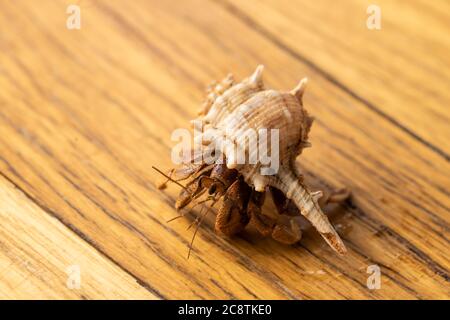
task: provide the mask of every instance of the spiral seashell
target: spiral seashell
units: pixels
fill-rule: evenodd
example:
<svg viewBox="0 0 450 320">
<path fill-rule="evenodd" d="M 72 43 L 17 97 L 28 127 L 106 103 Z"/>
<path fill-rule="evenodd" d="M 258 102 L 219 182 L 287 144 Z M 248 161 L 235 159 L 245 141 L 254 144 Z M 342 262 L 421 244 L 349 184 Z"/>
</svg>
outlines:
<svg viewBox="0 0 450 320">
<path fill-rule="evenodd" d="M 263 68 L 261 64 L 250 77 L 237 84 L 231 85 L 221 94 L 216 96 L 207 107 L 203 108 L 198 119 L 204 123 L 203 133 L 201 137 L 213 137 L 210 141 L 213 146 L 218 147 L 225 157 L 227 168 L 238 170 L 248 184 L 259 192 L 263 192 L 269 186 L 281 190 L 287 198 L 293 201 L 303 216 L 306 217 L 334 250 L 341 254 L 346 252 L 345 246 L 341 239 L 318 204 L 318 199 L 322 196 L 322 192 L 311 192 L 303 183 L 297 171 L 295 160 L 305 147 L 309 147 L 308 136 L 313 120 L 304 109 L 302 99 L 308 79 L 302 79 L 295 88 L 287 93 L 264 88 L 262 77 Z M 266 170 L 266 174 L 262 173 L 265 166 L 256 155 L 259 149 L 250 143 L 252 132 L 278 132 L 278 140 L 276 145 L 267 139 L 258 143 L 265 143 L 270 153 L 277 153 L 279 161 L 279 169 L 273 172 Z M 257 159 L 253 162 L 248 161 L 244 163 L 237 161 L 237 149 L 249 159 Z"/>
</svg>

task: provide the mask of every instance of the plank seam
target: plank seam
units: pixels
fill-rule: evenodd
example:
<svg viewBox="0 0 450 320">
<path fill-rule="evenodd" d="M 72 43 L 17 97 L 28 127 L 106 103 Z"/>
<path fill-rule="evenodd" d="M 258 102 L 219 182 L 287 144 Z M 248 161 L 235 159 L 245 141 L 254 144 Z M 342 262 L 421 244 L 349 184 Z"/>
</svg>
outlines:
<svg viewBox="0 0 450 320">
<path fill-rule="evenodd" d="M 94 249 L 102 256 L 111 262 L 115 265 L 121 270 L 133 278 L 136 282 L 136 283 L 149 292 L 154 295 L 161 299 L 166 299 L 160 292 L 151 286 L 145 281 L 141 279 L 132 273 L 114 259 L 108 255 L 105 251 L 95 244 L 95 242 L 70 223 L 65 221 L 60 217 L 52 210 L 41 203 L 31 195 L 27 192 L 18 186 L 15 182 L 2 172 L 0 172 L 0 176 L 7 180 L 10 183 L 18 190 L 24 194 L 27 199 L 31 201 L 47 214 L 61 223 L 78 237 L 85 242 Z"/>
<path fill-rule="evenodd" d="M 355 92 L 332 75 L 324 70 L 316 64 L 299 53 L 280 40 L 274 35 L 241 10 L 226 0 L 212 0 L 214 1 L 249 27 L 268 40 L 280 49 L 288 54 L 295 59 L 305 64 L 334 85 L 353 98 L 361 103 L 370 110 L 390 123 L 420 143 L 431 150 L 438 155 L 444 158 L 448 162 L 450 162 L 450 155 L 433 144 L 412 131 L 404 125 L 378 108 L 375 104 L 366 99 Z"/>
</svg>

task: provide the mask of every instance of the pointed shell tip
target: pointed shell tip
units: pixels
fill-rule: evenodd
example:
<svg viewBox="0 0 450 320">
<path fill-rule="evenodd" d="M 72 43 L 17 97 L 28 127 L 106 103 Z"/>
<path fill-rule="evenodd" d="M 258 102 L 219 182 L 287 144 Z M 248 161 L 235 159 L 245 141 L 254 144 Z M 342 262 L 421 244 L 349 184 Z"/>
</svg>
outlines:
<svg viewBox="0 0 450 320">
<path fill-rule="evenodd" d="M 250 80 L 251 82 L 256 83 L 260 82 L 262 79 L 262 74 L 264 69 L 264 65 L 260 64 L 262 65 L 258 65 L 254 73 L 251 75 Z"/>
<path fill-rule="evenodd" d="M 291 94 L 295 95 L 298 99 L 300 99 L 302 98 L 308 82 L 308 78 L 306 77 L 302 79 L 298 84 L 291 92 Z"/>
</svg>

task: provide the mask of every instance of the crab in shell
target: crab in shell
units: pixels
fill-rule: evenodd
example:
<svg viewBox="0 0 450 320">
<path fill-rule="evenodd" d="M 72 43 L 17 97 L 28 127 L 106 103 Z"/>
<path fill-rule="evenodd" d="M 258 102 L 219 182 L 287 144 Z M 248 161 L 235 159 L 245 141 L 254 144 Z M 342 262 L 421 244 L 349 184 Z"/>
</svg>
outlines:
<svg viewBox="0 0 450 320">
<path fill-rule="evenodd" d="M 179 168 L 170 170 L 166 176 L 168 180 L 161 187 L 170 180 L 180 185 L 182 189 L 175 205 L 176 209 L 180 210 L 195 200 L 198 204 L 211 200 L 213 206 L 219 199 L 223 199 L 215 220 L 215 231 L 226 236 L 231 236 L 243 230 L 248 224 L 252 224 L 261 234 L 286 244 L 292 244 L 301 240 L 302 232 L 296 216 L 303 216 L 309 221 L 335 251 L 341 254 L 346 252 L 345 245 L 321 209 L 321 205 L 344 200 L 350 195 L 346 188 L 324 196 L 321 191 L 312 192 L 304 183 L 294 161 L 304 148 L 309 147 L 308 136 L 313 120 L 304 108 L 302 99 L 307 81 L 303 79 L 293 90 L 286 92 L 265 89 L 262 79 L 263 66 L 258 66 L 255 72 L 249 77 L 238 83 L 234 82 L 232 75 L 227 76 L 224 80 L 209 87 L 207 98 L 194 124 L 194 128 L 200 131 L 199 138 Z M 264 163 L 258 159 L 239 163 L 236 150 L 240 150 L 249 158 L 257 152 L 251 146 L 246 133 L 252 130 L 257 131 L 262 129 L 277 130 L 278 140 L 270 143 L 271 153 L 277 152 L 278 167 L 274 170 L 264 170 Z M 274 217 L 262 213 L 266 192 L 270 193 L 279 215 Z M 206 214 L 198 216 L 194 222 L 199 226 Z M 213 161 L 205 161 L 205 154 L 216 156 Z M 216 157 L 219 152 L 222 157 Z M 183 186 L 180 181 L 186 181 Z"/>
</svg>

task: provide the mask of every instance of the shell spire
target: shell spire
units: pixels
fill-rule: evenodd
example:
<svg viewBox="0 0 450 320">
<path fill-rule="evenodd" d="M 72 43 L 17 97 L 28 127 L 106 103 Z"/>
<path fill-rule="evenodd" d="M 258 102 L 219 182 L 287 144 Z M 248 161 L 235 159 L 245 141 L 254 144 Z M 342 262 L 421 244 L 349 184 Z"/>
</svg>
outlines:
<svg viewBox="0 0 450 320">
<path fill-rule="evenodd" d="M 294 89 L 290 91 L 291 94 L 297 97 L 301 104 L 302 102 L 303 94 L 304 94 L 308 81 L 308 77 L 307 79 L 306 77 L 302 79 Z"/>
<path fill-rule="evenodd" d="M 264 65 L 258 65 L 256 69 L 253 74 L 249 77 L 250 82 L 253 83 L 258 84 L 262 82 L 262 76 L 264 69 Z"/>
<path fill-rule="evenodd" d="M 287 198 L 292 200 L 298 208 L 300 212 L 315 228 L 332 248 L 341 255 L 347 252 L 345 245 L 325 214 L 322 211 L 318 203 L 318 201 L 323 195 L 321 191 L 311 192 L 307 187 L 303 185 L 300 179 L 296 175 L 294 170 L 290 170 L 286 168 L 280 168 L 277 179 L 273 186 L 277 188 L 283 192 Z"/>
</svg>

